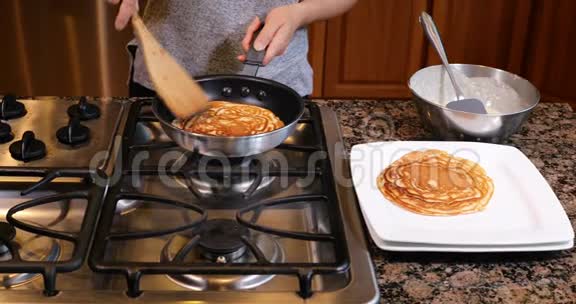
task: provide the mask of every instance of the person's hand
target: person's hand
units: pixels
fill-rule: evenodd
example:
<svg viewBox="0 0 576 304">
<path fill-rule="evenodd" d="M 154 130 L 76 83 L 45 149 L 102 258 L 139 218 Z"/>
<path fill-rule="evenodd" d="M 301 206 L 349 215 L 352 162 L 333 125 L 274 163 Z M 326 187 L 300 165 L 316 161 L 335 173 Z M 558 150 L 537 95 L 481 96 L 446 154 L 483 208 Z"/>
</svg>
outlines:
<svg viewBox="0 0 576 304">
<path fill-rule="evenodd" d="M 110 3 L 116 5 L 120 4 L 119 12 L 115 20 L 115 26 L 116 30 L 121 31 L 126 27 L 130 20 L 133 15 L 139 11 L 139 4 L 138 0 L 106 0 Z"/>
<path fill-rule="evenodd" d="M 271 62 L 274 57 L 284 54 L 297 29 L 302 26 L 302 20 L 303 12 L 298 4 L 284 6 L 278 7 L 270 11 L 266 18 L 264 27 L 256 38 L 254 44 L 254 48 L 259 51 L 267 48 L 263 62 L 264 66 Z M 261 25 L 260 19 L 257 16 L 248 27 L 244 38 L 242 42 L 243 49 L 247 52 L 250 46 L 255 31 L 259 29 Z M 246 55 L 240 55 L 237 59 L 244 61 Z"/>
</svg>

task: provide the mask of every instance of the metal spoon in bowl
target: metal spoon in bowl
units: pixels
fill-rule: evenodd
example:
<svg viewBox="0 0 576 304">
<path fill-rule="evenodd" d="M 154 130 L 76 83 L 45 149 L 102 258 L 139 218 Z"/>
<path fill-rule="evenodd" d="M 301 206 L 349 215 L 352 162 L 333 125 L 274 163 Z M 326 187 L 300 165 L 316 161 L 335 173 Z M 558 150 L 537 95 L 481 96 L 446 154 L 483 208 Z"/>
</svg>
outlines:
<svg viewBox="0 0 576 304">
<path fill-rule="evenodd" d="M 435 48 L 448 74 L 454 88 L 456 94 L 457 100 L 449 102 L 446 106 L 450 109 L 467 112 L 481 114 L 487 114 L 487 112 L 483 102 L 478 99 L 472 98 L 465 98 L 463 93 L 456 81 L 452 68 L 449 63 L 440 35 L 434 22 L 431 16 L 423 11 L 420 17 L 420 22 L 426 35 Z"/>
</svg>

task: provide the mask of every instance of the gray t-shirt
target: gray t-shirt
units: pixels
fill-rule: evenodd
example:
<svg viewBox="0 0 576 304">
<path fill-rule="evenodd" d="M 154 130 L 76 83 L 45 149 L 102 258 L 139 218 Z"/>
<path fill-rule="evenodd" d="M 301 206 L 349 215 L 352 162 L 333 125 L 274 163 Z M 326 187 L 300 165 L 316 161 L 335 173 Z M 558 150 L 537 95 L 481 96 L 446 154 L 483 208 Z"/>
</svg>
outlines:
<svg viewBox="0 0 576 304">
<path fill-rule="evenodd" d="M 238 61 L 236 57 L 243 53 L 241 42 L 248 26 L 256 15 L 263 20 L 269 11 L 275 7 L 297 3 L 299 0 L 149 0 L 142 17 L 150 30 L 164 47 L 194 76 L 213 74 L 235 74 L 242 70 L 242 63 Z M 313 75 L 312 70 L 307 59 L 308 47 L 308 40 L 306 27 L 297 31 L 284 55 L 277 57 L 268 65 L 260 68 L 257 76 L 274 80 L 289 86 L 304 96 L 312 93 Z M 148 88 L 153 88 L 148 76 L 141 52 L 137 50 L 134 64 L 134 81 Z M 129 43 L 136 46 L 138 41 L 133 40 Z"/>
</svg>

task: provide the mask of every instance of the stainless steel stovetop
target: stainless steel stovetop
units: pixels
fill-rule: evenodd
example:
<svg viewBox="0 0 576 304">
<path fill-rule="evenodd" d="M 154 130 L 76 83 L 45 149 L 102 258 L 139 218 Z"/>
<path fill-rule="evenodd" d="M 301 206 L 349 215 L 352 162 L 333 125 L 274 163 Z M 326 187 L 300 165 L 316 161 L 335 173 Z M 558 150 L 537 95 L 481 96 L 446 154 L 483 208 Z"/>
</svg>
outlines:
<svg viewBox="0 0 576 304">
<path fill-rule="evenodd" d="M 173 145 L 148 112 L 146 104 L 111 101 L 115 111 L 109 110 L 105 120 L 99 117 L 101 126 L 91 128 L 93 134 L 101 134 L 103 130 L 113 130 L 82 146 L 101 156 L 99 161 L 78 157 L 66 174 L 54 174 L 60 167 L 51 168 L 49 159 L 21 163 L 4 157 L 0 190 L 0 222 L 8 212 L 13 221 L 17 221 L 16 236 L 12 241 L 22 260 L 38 265 L 44 276 L 27 273 L 5 274 L 0 280 L 0 303 L 43 302 L 47 303 L 110 302 L 167 302 L 192 301 L 241 303 L 276 302 L 360 303 L 378 301 L 378 290 L 354 194 L 349 184 L 348 166 L 335 114 L 330 110 L 312 105 L 295 132 L 281 147 L 257 157 L 243 160 L 230 160 L 230 171 L 222 175 L 221 160 L 203 161 Z M 0 272 L 15 273 L 6 270 L 13 262 L 0 245 Z M 24 196 L 19 194 L 47 175 L 56 178 Z M 63 147 L 47 144 L 48 155 L 60 155 L 62 147 L 80 154 L 77 147 Z M 31 199 L 36 206 L 15 211 L 13 207 Z M 38 227 L 53 234 L 41 236 L 26 229 L 30 226 Z M 52 265 L 62 264 L 62 269 L 55 271 L 55 281 L 50 283 Z M 65 109 L 72 101 L 48 101 Z M 106 149 L 95 149 L 93 143 L 103 144 L 106 138 Z M 48 123 L 43 133 L 47 137 L 53 127 Z M 312 275 L 310 289 L 306 289 L 308 275 Z M 17 176 L 7 176 L 16 167 Z M 29 168 L 34 173 L 26 173 L 22 166 Z"/>
</svg>

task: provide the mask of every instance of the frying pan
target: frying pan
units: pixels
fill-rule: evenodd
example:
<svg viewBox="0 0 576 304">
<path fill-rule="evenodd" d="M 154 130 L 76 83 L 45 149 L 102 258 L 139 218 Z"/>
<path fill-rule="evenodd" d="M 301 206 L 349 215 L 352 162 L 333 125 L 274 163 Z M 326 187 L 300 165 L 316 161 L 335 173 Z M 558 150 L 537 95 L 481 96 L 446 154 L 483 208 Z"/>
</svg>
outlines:
<svg viewBox="0 0 576 304">
<path fill-rule="evenodd" d="M 161 124 L 162 129 L 176 144 L 187 150 L 204 155 L 216 157 L 243 157 L 261 153 L 272 149 L 281 144 L 294 130 L 304 111 L 304 100 L 297 92 L 287 86 L 272 80 L 256 77 L 258 70 L 262 63 L 266 51 L 257 51 L 251 46 L 244 64 L 244 69 L 240 74 L 224 75 L 211 75 L 195 78 L 211 100 L 222 100 L 258 106 L 270 110 L 284 122 L 284 127 L 271 132 L 248 136 L 232 137 L 213 136 L 188 132 L 176 127 L 172 123 L 175 117 L 167 108 L 158 96 L 153 103 L 153 112 Z"/>
</svg>

